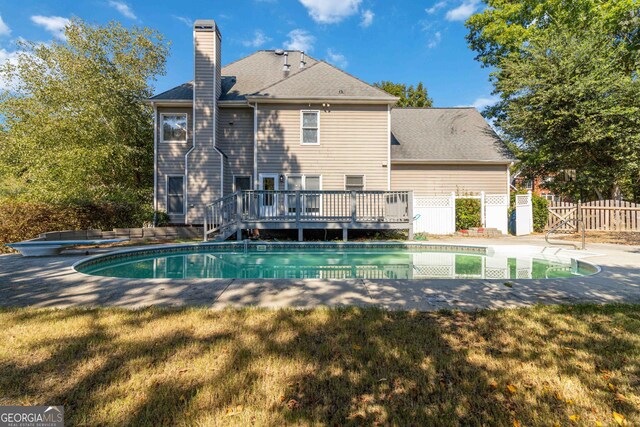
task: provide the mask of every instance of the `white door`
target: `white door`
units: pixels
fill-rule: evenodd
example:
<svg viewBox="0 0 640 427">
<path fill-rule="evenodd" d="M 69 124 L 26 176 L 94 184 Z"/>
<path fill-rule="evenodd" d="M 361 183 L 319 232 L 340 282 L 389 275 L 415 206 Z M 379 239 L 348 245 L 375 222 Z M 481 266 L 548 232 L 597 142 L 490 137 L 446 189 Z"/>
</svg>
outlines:
<svg viewBox="0 0 640 427">
<path fill-rule="evenodd" d="M 260 189 L 264 191 L 264 192 L 260 194 L 260 216 L 268 218 L 277 216 L 278 208 L 278 194 L 276 192 L 279 188 L 278 174 L 260 174 Z"/>
</svg>

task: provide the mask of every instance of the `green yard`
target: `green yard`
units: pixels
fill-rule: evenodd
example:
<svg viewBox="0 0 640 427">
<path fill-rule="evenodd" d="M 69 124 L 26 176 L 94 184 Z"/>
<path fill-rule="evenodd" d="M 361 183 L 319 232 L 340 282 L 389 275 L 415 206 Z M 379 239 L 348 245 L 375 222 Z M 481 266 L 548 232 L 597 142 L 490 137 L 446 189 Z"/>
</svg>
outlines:
<svg viewBox="0 0 640 427">
<path fill-rule="evenodd" d="M 310 311 L 266 310 L 149 309 L 138 311 L 112 309 L 80 310 L 3 309 L 0 314 L 0 405 L 64 404 L 68 425 L 248 425 L 317 424 L 416 425 L 639 425 L 640 417 L 640 305 L 568 306 L 471 313 L 429 313 L 391 312 L 369 309 L 318 309 Z"/>
</svg>

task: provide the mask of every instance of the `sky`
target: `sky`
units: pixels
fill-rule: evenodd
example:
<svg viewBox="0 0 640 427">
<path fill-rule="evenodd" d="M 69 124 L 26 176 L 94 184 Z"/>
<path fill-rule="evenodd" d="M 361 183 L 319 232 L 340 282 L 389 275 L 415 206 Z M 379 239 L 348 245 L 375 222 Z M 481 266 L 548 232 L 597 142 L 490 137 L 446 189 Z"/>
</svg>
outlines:
<svg viewBox="0 0 640 427">
<path fill-rule="evenodd" d="M 102 24 L 115 19 L 126 26 L 147 26 L 160 31 L 171 43 L 166 74 L 153 83 L 158 93 L 192 79 L 193 65 L 192 24 L 195 19 L 215 19 L 222 34 L 222 59 L 223 65 L 244 57 L 259 49 L 300 49 L 317 59 L 325 60 L 370 83 L 383 80 L 411 84 L 424 82 L 437 107 L 473 106 L 480 109 L 494 102 L 488 69 L 482 68 L 467 45 L 464 21 L 472 14 L 481 11 L 484 6 L 480 0 L 185 0 L 75 0 L 0 0 L 0 63 L 11 59 L 16 50 L 15 41 L 20 38 L 42 42 L 65 39 L 62 30 L 68 18 L 76 16 L 90 23 Z"/>
</svg>

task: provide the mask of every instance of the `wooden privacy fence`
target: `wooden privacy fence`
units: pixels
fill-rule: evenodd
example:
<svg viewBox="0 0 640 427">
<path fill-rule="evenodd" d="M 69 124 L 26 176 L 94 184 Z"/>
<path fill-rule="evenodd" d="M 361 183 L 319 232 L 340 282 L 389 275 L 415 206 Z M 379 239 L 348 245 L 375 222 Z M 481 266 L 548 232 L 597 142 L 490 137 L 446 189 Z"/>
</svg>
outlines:
<svg viewBox="0 0 640 427">
<path fill-rule="evenodd" d="M 614 200 L 600 200 L 581 204 L 566 202 L 550 202 L 548 207 L 549 211 L 549 216 L 547 226 L 550 229 L 566 219 L 576 219 L 580 213 L 585 225 L 585 229 L 589 231 L 640 231 L 640 205 L 631 202 Z M 569 222 L 557 230 L 571 232 L 576 231 L 577 226 L 576 222 Z"/>
</svg>

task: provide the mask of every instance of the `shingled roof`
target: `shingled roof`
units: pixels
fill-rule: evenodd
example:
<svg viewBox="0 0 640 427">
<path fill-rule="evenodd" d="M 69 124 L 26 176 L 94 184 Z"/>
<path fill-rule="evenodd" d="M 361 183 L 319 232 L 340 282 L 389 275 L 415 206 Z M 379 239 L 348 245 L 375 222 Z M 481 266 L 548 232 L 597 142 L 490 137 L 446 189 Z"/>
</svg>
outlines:
<svg viewBox="0 0 640 427">
<path fill-rule="evenodd" d="M 272 50 L 260 51 L 227 65 L 222 68 L 222 90 L 221 101 L 240 101 L 250 97 L 277 98 L 329 98 L 336 97 L 394 101 L 396 98 L 323 61 L 319 61 L 309 56 L 305 56 L 305 67 L 300 69 L 301 51 L 288 51 L 289 73 L 283 72 L 284 56 Z M 193 82 L 188 82 L 152 97 L 151 101 L 190 101 L 193 97 Z"/>
<path fill-rule="evenodd" d="M 434 162 L 460 161 L 477 162 L 510 163 L 513 159 L 512 155 L 501 140 L 478 111 L 474 108 L 393 108 L 391 112 L 391 161 Z"/>
</svg>

